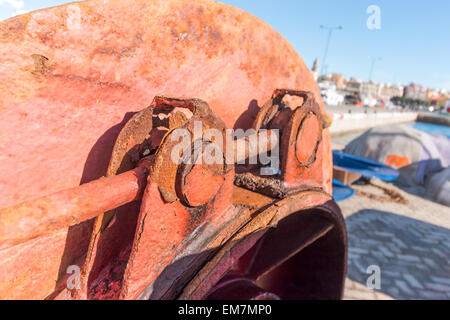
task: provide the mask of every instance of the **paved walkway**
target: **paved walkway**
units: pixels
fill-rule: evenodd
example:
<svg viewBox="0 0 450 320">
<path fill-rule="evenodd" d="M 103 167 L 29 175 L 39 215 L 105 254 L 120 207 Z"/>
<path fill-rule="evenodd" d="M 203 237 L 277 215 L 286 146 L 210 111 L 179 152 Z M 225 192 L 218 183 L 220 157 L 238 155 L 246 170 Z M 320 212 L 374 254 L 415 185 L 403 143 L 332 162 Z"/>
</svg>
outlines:
<svg viewBox="0 0 450 320">
<path fill-rule="evenodd" d="M 346 219 L 349 238 L 348 273 L 345 295 L 345 299 L 450 299 L 450 208 L 400 191 L 409 202 L 405 205 L 388 201 L 382 202 L 357 195 L 340 203 L 341 208 Z M 373 272 L 366 273 L 368 266 L 378 266 L 380 270 L 381 289 L 377 290 L 372 290 L 366 287 L 367 280 Z M 379 189 L 369 186 L 355 186 L 355 188 L 375 194 L 380 193 Z M 391 185 L 376 180 L 376 184 L 391 188 L 396 188 Z"/>
</svg>

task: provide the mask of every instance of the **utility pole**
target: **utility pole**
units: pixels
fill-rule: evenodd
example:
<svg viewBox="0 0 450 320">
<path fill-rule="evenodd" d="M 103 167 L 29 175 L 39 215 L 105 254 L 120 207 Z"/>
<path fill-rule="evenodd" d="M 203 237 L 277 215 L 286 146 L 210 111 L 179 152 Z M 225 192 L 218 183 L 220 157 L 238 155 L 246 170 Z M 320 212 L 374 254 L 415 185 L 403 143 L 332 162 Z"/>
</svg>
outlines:
<svg viewBox="0 0 450 320">
<path fill-rule="evenodd" d="M 321 73 L 320 75 L 324 75 L 324 67 L 326 62 L 326 58 L 328 53 L 329 46 L 333 30 L 342 30 L 343 28 L 342 26 L 334 27 L 330 27 L 322 25 L 319 28 L 328 30 L 328 35 L 325 50 L 322 62 Z"/>
</svg>

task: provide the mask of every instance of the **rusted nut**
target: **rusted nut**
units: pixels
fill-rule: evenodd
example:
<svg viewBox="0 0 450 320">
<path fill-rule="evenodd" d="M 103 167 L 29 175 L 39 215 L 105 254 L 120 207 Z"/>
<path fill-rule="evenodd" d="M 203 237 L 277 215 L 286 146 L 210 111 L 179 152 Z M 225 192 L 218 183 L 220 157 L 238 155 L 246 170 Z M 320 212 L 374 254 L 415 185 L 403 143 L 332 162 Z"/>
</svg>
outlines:
<svg viewBox="0 0 450 320">
<path fill-rule="evenodd" d="M 298 130 L 296 144 L 295 152 L 297 160 L 299 161 L 301 165 L 306 166 L 312 164 L 315 160 L 315 155 L 319 142 L 321 132 L 320 131 L 320 124 L 316 115 L 310 112 L 304 119 Z"/>
<path fill-rule="evenodd" d="M 188 160 L 188 164 L 182 164 L 178 171 L 176 181 L 176 187 L 177 195 L 184 204 L 191 207 L 198 207 L 212 200 L 223 184 L 225 180 L 225 165 L 224 160 L 218 163 L 208 164 L 204 153 L 202 153 L 193 161 Z M 211 143 L 207 142 L 203 142 L 204 147 Z"/>
</svg>

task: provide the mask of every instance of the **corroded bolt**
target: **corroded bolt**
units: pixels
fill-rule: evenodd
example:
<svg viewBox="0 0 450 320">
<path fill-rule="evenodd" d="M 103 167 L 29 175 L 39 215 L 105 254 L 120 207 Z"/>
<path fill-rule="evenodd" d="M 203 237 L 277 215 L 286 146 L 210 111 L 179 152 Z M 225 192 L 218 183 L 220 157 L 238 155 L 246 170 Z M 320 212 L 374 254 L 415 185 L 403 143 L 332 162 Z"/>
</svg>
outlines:
<svg viewBox="0 0 450 320">
<path fill-rule="evenodd" d="M 204 156 L 204 153 L 200 153 L 194 163 L 190 163 L 183 165 L 177 175 L 176 187 L 179 198 L 188 205 L 192 207 L 198 207 L 210 201 L 219 191 L 225 180 L 224 174 L 225 162 L 219 163 L 208 164 L 207 160 Z M 204 142 L 202 147 L 206 147 L 211 142 Z"/>
</svg>

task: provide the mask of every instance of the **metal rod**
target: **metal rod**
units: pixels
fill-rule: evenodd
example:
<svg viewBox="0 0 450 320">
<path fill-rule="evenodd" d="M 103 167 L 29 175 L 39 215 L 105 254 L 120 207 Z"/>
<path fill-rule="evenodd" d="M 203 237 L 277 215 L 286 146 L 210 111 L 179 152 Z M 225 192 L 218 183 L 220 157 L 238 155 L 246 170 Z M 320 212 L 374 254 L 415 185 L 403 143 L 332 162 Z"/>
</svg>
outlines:
<svg viewBox="0 0 450 320">
<path fill-rule="evenodd" d="M 245 160 L 259 155 L 267 152 L 274 149 L 279 143 L 279 135 L 273 130 L 265 130 L 234 141 L 233 146 L 233 160 L 227 163 L 240 163 Z"/>
<path fill-rule="evenodd" d="M 135 200 L 139 200 L 142 196 L 146 185 L 149 171 L 149 162 L 144 161 L 138 168 L 113 177 L 102 178 L 80 186 L 58 192 L 48 196 L 22 203 L 12 207 L 0 210 L 0 249 L 4 249 L 35 238 L 41 235 L 53 232 L 62 228 L 71 226 L 95 217 L 99 214 L 113 209 Z"/>
</svg>

